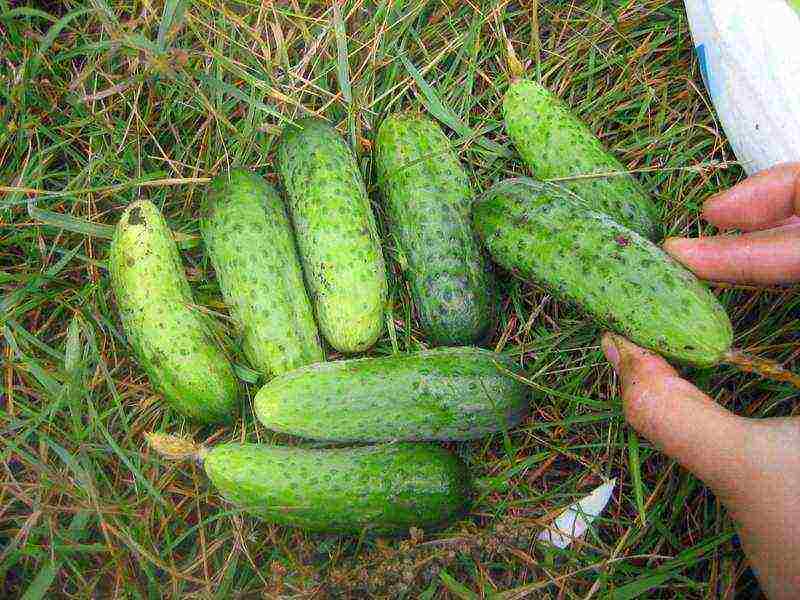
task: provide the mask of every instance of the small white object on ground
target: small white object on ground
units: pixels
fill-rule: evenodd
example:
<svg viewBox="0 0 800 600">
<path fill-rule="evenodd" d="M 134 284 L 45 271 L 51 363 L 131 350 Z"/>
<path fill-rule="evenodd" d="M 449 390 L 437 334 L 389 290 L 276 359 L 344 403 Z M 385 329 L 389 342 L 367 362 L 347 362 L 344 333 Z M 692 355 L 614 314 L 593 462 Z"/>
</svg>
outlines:
<svg viewBox="0 0 800 600">
<path fill-rule="evenodd" d="M 602 513 L 609 501 L 615 488 L 616 479 L 612 479 L 597 488 L 581 500 L 565 509 L 546 530 L 542 531 L 537 537 L 538 540 L 546 542 L 560 549 L 566 548 L 576 539 L 580 537 L 587 531 L 590 524 Z"/>
<path fill-rule="evenodd" d="M 717 111 L 719 118 L 737 158 L 749 175 L 780 163 L 800 160 L 800 61 L 797 56 L 800 37 L 800 2 L 792 0 L 684 0 L 703 78 Z"/>
</svg>

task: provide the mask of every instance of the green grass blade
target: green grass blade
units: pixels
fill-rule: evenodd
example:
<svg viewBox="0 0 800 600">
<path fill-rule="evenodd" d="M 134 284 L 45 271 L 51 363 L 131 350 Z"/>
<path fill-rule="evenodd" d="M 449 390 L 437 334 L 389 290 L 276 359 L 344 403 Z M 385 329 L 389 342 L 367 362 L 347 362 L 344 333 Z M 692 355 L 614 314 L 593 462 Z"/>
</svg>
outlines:
<svg viewBox="0 0 800 600">
<path fill-rule="evenodd" d="M 422 74 L 416 67 L 404 54 L 400 59 L 411 77 L 413 78 L 423 95 L 426 108 L 431 115 L 446 125 L 451 129 L 460 135 L 466 137 L 472 137 L 473 133 L 460 119 L 452 110 L 445 106 L 438 94 L 431 85 L 427 82 Z"/>
<path fill-rule="evenodd" d="M 340 5 L 338 1 L 332 2 L 333 16 L 333 23 L 337 49 L 337 76 L 340 90 L 346 104 L 350 105 L 352 102 L 352 93 L 350 77 L 349 59 L 347 45 L 347 36 L 344 22 L 342 18 Z"/>
<path fill-rule="evenodd" d="M 439 574 L 439 578 L 442 583 L 456 598 L 460 598 L 462 600 L 478 600 L 478 595 L 462 584 L 454 579 L 452 575 L 448 571 L 443 569 Z"/>
<path fill-rule="evenodd" d="M 44 11 L 29 7 L 19 7 L 7 10 L 0 14 L 0 20 L 5 21 L 9 21 L 19 17 L 34 17 L 39 18 L 53 22 L 57 21 L 58 19 L 52 15 Z"/>
<path fill-rule="evenodd" d="M 4 323 L 12 313 L 13 307 L 27 295 L 37 290 L 50 279 L 56 277 L 76 255 L 81 248 L 81 243 L 74 248 L 63 256 L 59 261 L 47 270 L 44 276 L 40 275 L 34 275 L 26 286 L 13 291 L 0 298 L 0 323 Z"/>
<path fill-rule="evenodd" d="M 95 223 L 90 222 L 84 219 L 65 214 L 37 208 L 33 202 L 28 202 L 28 213 L 31 218 L 39 221 L 45 225 L 54 227 L 63 230 L 84 235 L 104 239 L 109 239 L 113 238 L 114 230 L 113 226 Z"/>
<path fill-rule="evenodd" d="M 611 595 L 612 600 L 631 600 L 642 597 L 652 597 L 652 593 L 654 589 L 666 583 L 675 577 L 678 574 L 674 572 L 668 572 L 648 576 L 638 579 L 615 590 Z"/>
<path fill-rule="evenodd" d="M 51 47 L 56 39 L 67 26 L 74 20 L 81 16 L 91 12 L 91 9 L 77 9 L 65 15 L 59 19 L 49 28 L 40 45 L 36 54 L 32 59 L 27 68 L 27 76 L 30 80 L 36 77 L 42 60 L 49 52 Z"/>
<path fill-rule="evenodd" d="M 23 595 L 21 596 L 21 600 L 41 600 L 48 597 L 47 593 L 52 584 L 59 572 L 63 563 L 63 559 L 59 558 L 51 558 L 46 561 L 44 565 L 33 579 Z M 89 518 L 88 513 L 80 512 L 73 517 L 68 528 L 68 540 L 75 542 L 80 541 L 87 533 L 86 528 Z M 57 550 L 53 551 L 58 554 Z"/>
<path fill-rule="evenodd" d="M 179 23 L 182 17 L 185 7 L 183 0 L 166 0 L 164 4 L 163 15 L 159 25 L 157 37 L 157 44 L 161 50 L 166 50 L 166 37 L 172 27 Z"/>
<path fill-rule="evenodd" d="M 641 470 L 641 462 L 639 442 L 638 436 L 633 429 L 629 429 L 628 434 L 628 450 L 629 466 L 631 478 L 635 501 L 639 516 L 640 525 L 645 526 L 646 522 L 645 499 L 645 493 Z"/>
<path fill-rule="evenodd" d="M 351 146 L 354 150 L 358 148 L 355 127 L 355 120 L 352 91 L 350 76 L 349 57 L 348 53 L 346 28 L 342 17 L 340 5 L 338 1 L 332 2 L 333 16 L 333 27 L 336 41 L 337 51 L 337 77 L 340 90 L 344 101 L 347 107 L 348 123 L 348 129 Z"/>
<path fill-rule="evenodd" d="M 236 87 L 221 80 L 215 77 L 199 73 L 193 73 L 194 77 L 216 91 L 226 94 L 243 102 L 253 108 L 268 114 L 285 123 L 289 121 L 283 115 L 272 106 L 266 104 L 246 94 Z"/>
<path fill-rule="evenodd" d="M 101 17 L 106 24 L 113 29 L 117 29 L 119 27 L 119 23 L 115 14 L 106 1 L 107 0 L 90 0 L 90 3 Z"/>
<path fill-rule="evenodd" d="M 507 149 L 492 141 L 480 136 L 465 124 L 453 111 L 444 104 L 436 90 L 427 82 L 422 74 L 406 56 L 401 56 L 400 59 L 411 77 L 413 78 L 423 95 L 423 102 L 428 112 L 437 119 L 464 138 L 474 139 L 476 143 L 497 156 L 509 156 L 512 154 Z"/>
</svg>

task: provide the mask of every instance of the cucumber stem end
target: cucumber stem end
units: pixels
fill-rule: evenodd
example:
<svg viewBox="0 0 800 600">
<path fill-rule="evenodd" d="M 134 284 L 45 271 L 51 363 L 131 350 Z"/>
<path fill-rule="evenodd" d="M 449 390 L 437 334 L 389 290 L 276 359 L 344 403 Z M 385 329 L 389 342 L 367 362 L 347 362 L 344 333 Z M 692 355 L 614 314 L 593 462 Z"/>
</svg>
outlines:
<svg viewBox="0 0 800 600">
<path fill-rule="evenodd" d="M 207 448 L 186 438 L 167 434 L 150 432 L 145 434 L 148 444 L 159 454 L 165 458 L 172 460 L 182 460 L 193 459 L 201 461 L 207 453 Z"/>
<path fill-rule="evenodd" d="M 753 356 L 738 350 L 730 350 L 723 359 L 723 362 L 735 366 L 742 371 L 754 373 L 766 378 L 781 382 L 787 382 L 791 384 L 796 388 L 800 389 L 800 374 L 795 373 L 785 368 L 778 362 Z"/>
</svg>

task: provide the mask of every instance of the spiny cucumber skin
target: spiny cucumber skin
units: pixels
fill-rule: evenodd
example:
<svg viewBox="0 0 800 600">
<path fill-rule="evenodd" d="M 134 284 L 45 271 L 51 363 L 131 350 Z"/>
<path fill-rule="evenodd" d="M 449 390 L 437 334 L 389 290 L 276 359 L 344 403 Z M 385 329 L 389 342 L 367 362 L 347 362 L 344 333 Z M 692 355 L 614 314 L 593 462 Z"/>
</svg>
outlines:
<svg viewBox="0 0 800 600">
<path fill-rule="evenodd" d="M 473 343 L 485 337 L 494 320 L 495 303 L 494 280 L 472 230 L 471 215 L 473 198 L 468 178 L 449 141 L 435 122 L 416 113 L 403 113 L 388 116 L 380 126 L 375 145 L 375 158 L 379 184 L 399 247 L 407 262 L 406 276 L 410 284 L 423 328 L 430 340 L 437 345 L 460 345 Z"/>
<path fill-rule="evenodd" d="M 609 153 L 585 124 L 575 117 L 562 101 L 544 87 L 530 80 L 521 79 L 511 83 L 504 98 L 503 109 L 507 133 L 537 179 L 548 180 L 606 173 L 619 173 L 613 176 L 576 179 L 559 183 L 588 202 L 590 208 L 607 215 L 621 224 L 652 240 L 656 238 L 659 219 L 655 205 L 643 187 L 627 170 L 621 162 Z"/>
<path fill-rule="evenodd" d="M 316 364 L 286 374 L 266 384 L 258 393 L 255 400 L 256 417 L 271 430 L 317 440 L 344 442 L 374 442 L 398 440 L 471 440 L 512 428 L 524 418 L 529 410 L 527 387 L 513 376 L 517 370 L 512 361 L 493 352 L 476 348 L 461 347 L 439 349 L 389 357 L 357 359 Z"/>
<path fill-rule="evenodd" d="M 493 258 L 502 266 L 545 284 L 560 297 L 573 301 L 602 324 L 639 344 L 672 358 L 699 366 L 711 366 L 719 363 L 732 346 L 732 328 L 729 318 L 715 296 L 693 275 L 647 239 L 615 222 L 607 216 L 586 208 L 557 186 L 522 178 L 501 182 L 488 191 L 476 205 L 474 219 L 477 230 Z"/>
<path fill-rule="evenodd" d="M 213 180 L 202 206 L 201 230 L 208 254 L 235 322 L 242 335 L 243 351 L 253 367 L 269 378 L 304 365 L 324 360 L 315 320 L 305 287 L 293 234 L 283 201 L 275 190 L 259 176 L 244 169 L 238 168 L 220 175 Z"/>
<path fill-rule="evenodd" d="M 372 346 L 382 332 L 388 292 L 384 260 L 376 223 L 363 180 L 353 152 L 333 128 L 318 119 L 303 119 L 285 129 L 277 150 L 277 160 L 295 230 L 308 289 L 315 307 L 321 333 L 334 348 L 345 353 L 361 352 Z"/>
<path fill-rule="evenodd" d="M 466 510 L 469 501 L 470 483 L 465 465 L 454 455 L 442 448 L 427 444 L 399 444 L 319 450 L 251 444 L 231 443 L 213 447 L 204 458 L 205 472 L 225 498 L 247 511 L 274 523 L 325 532 L 390 534 L 406 532 L 412 526 L 424 528 L 438 526 L 456 518 Z"/>
<path fill-rule="evenodd" d="M 228 421 L 236 413 L 238 386 L 229 361 L 214 339 L 210 318 L 195 307 L 177 248 L 170 231 L 159 210 L 150 201 L 139 201 L 129 206 L 124 212 L 116 228 L 110 251 L 109 264 L 112 285 L 127 337 L 154 387 L 181 413 L 203 422 Z"/>
</svg>

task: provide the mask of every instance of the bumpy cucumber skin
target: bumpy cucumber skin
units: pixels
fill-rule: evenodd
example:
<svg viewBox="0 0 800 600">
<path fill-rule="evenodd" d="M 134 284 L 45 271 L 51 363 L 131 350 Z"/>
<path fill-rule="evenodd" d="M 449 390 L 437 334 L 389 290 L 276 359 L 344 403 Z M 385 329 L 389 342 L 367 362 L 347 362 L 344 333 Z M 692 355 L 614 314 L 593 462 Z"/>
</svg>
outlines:
<svg viewBox="0 0 800 600">
<path fill-rule="evenodd" d="M 475 439 L 516 426 L 528 412 L 528 394 L 526 386 L 509 373 L 517 370 L 512 361 L 493 352 L 475 348 L 447 348 L 389 357 L 345 360 L 308 366 L 276 378 L 261 389 L 255 398 L 255 412 L 260 421 L 270 429 L 312 439 L 342 442 L 371 442 L 397 440 L 466 440 Z"/>
<path fill-rule="evenodd" d="M 238 387 L 230 363 L 214 339 L 209 317 L 193 307 L 193 300 L 174 239 L 159 210 L 150 201 L 139 201 L 129 206 L 124 212 L 116 228 L 110 251 L 109 264 L 112 286 L 127 337 L 154 387 L 181 413 L 204 422 L 228 421 L 236 413 Z"/>
<path fill-rule="evenodd" d="M 690 273 L 649 240 L 615 222 L 606 215 L 587 209 L 559 187 L 522 178 L 501 182 L 488 191 L 476 204 L 474 218 L 476 228 L 494 259 L 506 269 L 515 270 L 544 284 L 561 297 L 575 302 L 600 323 L 626 336 L 634 342 L 672 358 L 699 366 L 710 366 L 718 363 L 730 349 L 732 342 L 732 327 L 727 314 L 714 295 Z"/>
<path fill-rule="evenodd" d="M 493 278 L 472 230 L 471 215 L 473 198 L 467 175 L 448 140 L 436 123 L 416 113 L 390 115 L 382 123 L 376 138 L 375 157 L 378 180 L 398 244 L 407 262 L 406 276 L 410 284 L 423 328 L 430 340 L 438 345 L 456 345 L 473 343 L 484 337 L 494 321 L 495 301 Z"/>
<path fill-rule="evenodd" d="M 269 378 L 304 365 L 324 360 L 316 324 L 306 290 L 293 234 L 283 201 L 275 190 L 258 175 L 238 167 L 215 178 L 203 202 L 200 225 L 203 238 L 223 294 L 241 334 L 244 352 L 253 367 Z"/>
<path fill-rule="evenodd" d="M 213 447 L 204 458 L 205 471 L 223 496 L 238 506 L 271 522 L 316 531 L 359 533 L 365 530 L 382 534 L 403 533 L 413 526 L 426 528 L 440 525 L 456 518 L 466 510 L 469 498 L 470 483 L 465 465 L 453 454 L 435 445 L 410 443 L 362 447 L 318 450 L 251 444 L 232 443 Z"/>
<path fill-rule="evenodd" d="M 655 206 L 641 184 L 628 173 L 620 161 L 606 151 L 602 144 L 583 122 L 573 115 L 563 102 L 544 87 L 533 81 L 520 79 L 510 85 L 504 99 L 503 107 L 506 129 L 509 136 L 537 179 L 548 180 L 603 173 L 622 173 L 618 175 L 599 178 L 584 178 L 560 183 L 590 204 L 590 208 L 608 215 L 614 220 L 650 239 L 657 238 L 659 217 Z"/>
<path fill-rule="evenodd" d="M 376 341 L 382 330 L 388 292 L 384 260 L 376 223 L 356 159 L 346 142 L 326 123 L 313 119 L 303 119 L 285 129 L 277 150 L 277 160 L 295 230 L 308 289 L 316 309 L 320 331 L 332 346 L 341 352 L 350 353 L 366 350 Z"/>
</svg>

